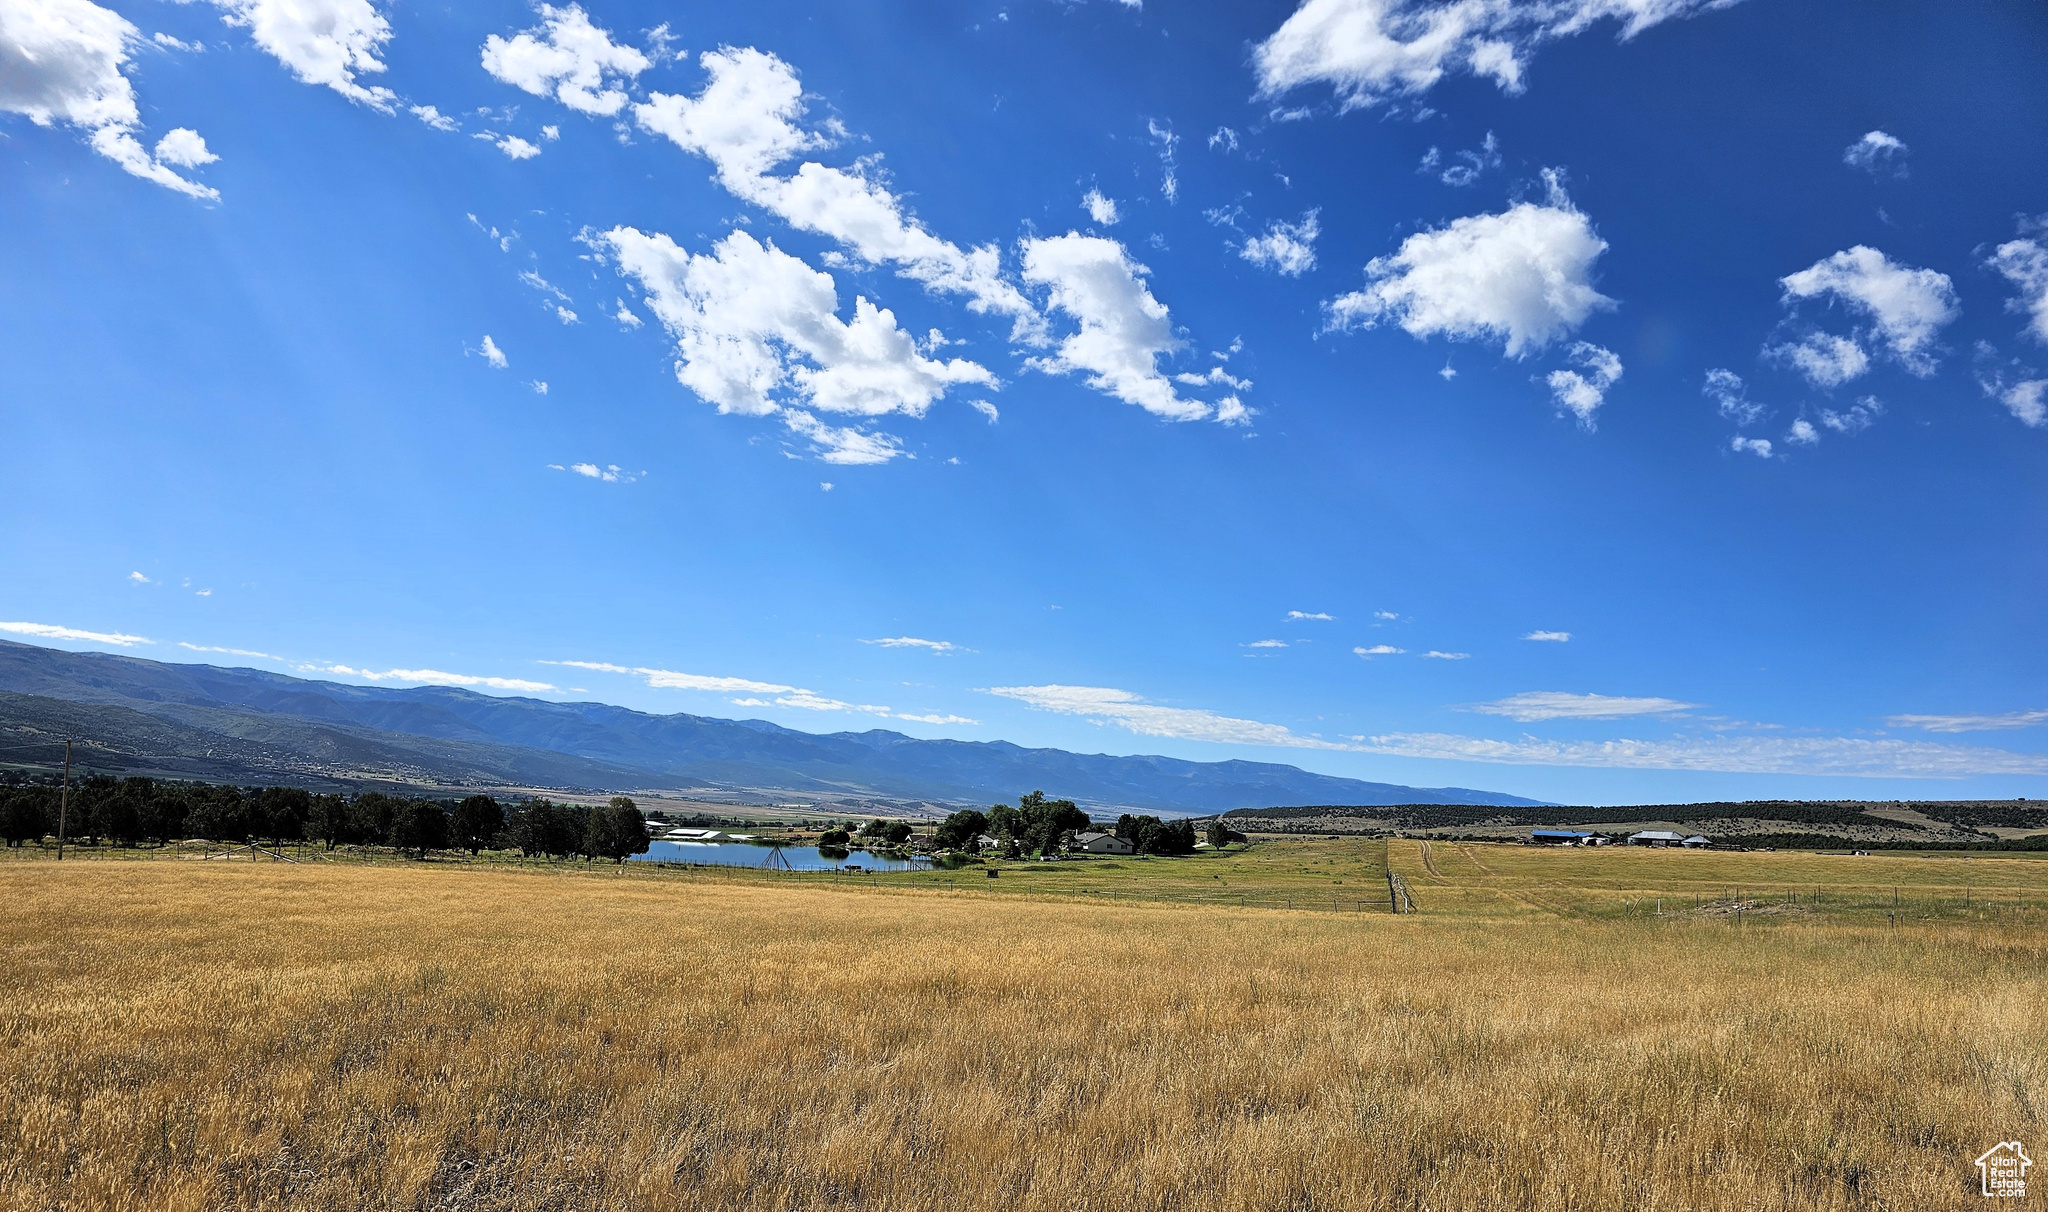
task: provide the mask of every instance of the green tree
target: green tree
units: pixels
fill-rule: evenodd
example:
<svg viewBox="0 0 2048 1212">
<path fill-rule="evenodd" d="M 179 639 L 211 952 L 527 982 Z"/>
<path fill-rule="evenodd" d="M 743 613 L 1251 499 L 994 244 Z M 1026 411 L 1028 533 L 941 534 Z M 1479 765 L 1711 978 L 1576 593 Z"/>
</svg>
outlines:
<svg viewBox="0 0 2048 1212">
<path fill-rule="evenodd" d="M 18 847 L 27 842 L 40 842 L 54 827 L 54 813 L 46 811 L 44 802 L 46 798 L 41 789 L 20 789 L 0 793 L 0 835 L 10 847 Z"/>
<path fill-rule="evenodd" d="M 1206 829 L 1206 837 L 1210 844 L 1220 849 L 1230 844 L 1247 840 L 1246 835 L 1231 828 L 1219 817 L 1210 821 Z"/>
<path fill-rule="evenodd" d="M 306 825 L 307 834 L 325 845 L 331 851 L 337 843 L 351 838 L 349 806 L 340 795 L 323 794 L 311 797 Z"/>
<path fill-rule="evenodd" d="M 882 839 L 890 845 L 900 846 L 909 841 L 914 831 L 909 824 L 902 822 L 892 822 L 882 831 Z"/>
<path fill-rule="evenodd" d="M 1057 850 L 1068 833 L 1089 828 L 1092 821 L 1072 801 L 1049 799 L 1039 790 L 1020 798 L 1018 812 L 1020 829 L 1013 834 L 1025 849 L 1043 853 Z"/>
<path fill-rule="evenodd" d="M 985 814 L 976 809 L 963 809 L 952 813 L 943 820 L 936 830 L 935 839 L 940 847 L 948 849 L 968 849 L 976 837 L 989 829 L 989 820 Z"/>
<path fill-rule="evenodd" d="M 357 796 L 350 802 L 348 818 L 349 840 L 367 844 L 383 843 L 390 835 L 401 802 L 379 792 L 369 792 Z"/>
<path fill-rule="evenodd" d="M 427 800 L 413 799 L 399 802 L 394 812 L 386 843 L 403 852 L 410 852 L 423 861 L 428 850 L 446 848 L 449 843 L 449 814 L 438 804 Z"/>
<path fill-rule="evenodd" d="M 846 829 L 836 827 L 824 831 L 819 837 L 819 849 L 824 850 L 833 849 L 844 850 L 849 844 L 851 840 L 851 835 Z"/>
<path fill-rule="evenodd" d="M 271 838 L 274 847 L 285 841 L 303 838 L 306 819 L 310 813 L 311 797 L 305 790 L 296 788 L 271 787 L 263 790 L 257 798 L 254 813 L 256 834 Z"/>
<path fill-rule="evenodd" d="M 154 797 L 155 787 L 153 781 L 146 778 L 131 778 L 98 788 L 88 807 L 87 829 L 91 834 L 120 846 L 131 846 L 143 835 L 143 811 Z"/>
<path fill-rule="evenodd" d="M 184 836 L 189 808 L 195 793 L 204 789 L 202 784 L 160 784 L 155 787 L 154 792 L 142 810 L 142 835 L 161 844 L 167 844 Z"/>
<path fill-rule="evenodd" d="M 1129 843 L 1140 854 L 1193 854 L 1195 850 L 1195 826 L 1189 821 L 1163 821 L 1155 816 L 1133 816 L 1127 812 L 1116 819 L 1116 835 Z"/>
<path fill-rule="evenodd" d="M 612 798 L 607 804 L 590 812 L 587 833 L 586 853 L 622 863 L 627 855 L 647 852 L 649 845 L 645 817 L 630 798 L 618 796 Z"/>
<path fill-rule="evenodd" d="M 213 785 L 198 791 L 190 800 L 185 830 L 193 836 L 220 842 L 245 842 L 249 835 L 249 815 L 240 789 L 227 785 Z"/>
<path fill-rule="evenodd" d="M 475 795 L 466 798 L 457 804 L 451 815 L 451 836 L 456 847 L 468 851 L 472 856 L 493 842 L 505 827 L 505 815 L 497 801 L 488 795 Z"/>
<path fill-rule="evenodd" d="M 544 798 L 537 798 L 526 803 L 512 813 L 507 829 L 510 840 L 526 856 L 564 857 L 577 852 L 579 840 L 575 832 L 575 824 L 563 808 Z"/>
<path fill-rule="evenodd" d="M 860 836 L 869 839 L 876 839 L 884 836 L 890 823 L 880 818 L 873 818 L 860 829 Z"/>
</svg>

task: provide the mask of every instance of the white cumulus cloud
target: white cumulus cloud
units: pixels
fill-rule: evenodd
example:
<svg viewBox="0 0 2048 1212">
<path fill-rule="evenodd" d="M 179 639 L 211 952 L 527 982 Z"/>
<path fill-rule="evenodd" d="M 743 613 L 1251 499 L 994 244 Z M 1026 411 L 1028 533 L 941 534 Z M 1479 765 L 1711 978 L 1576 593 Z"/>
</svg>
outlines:
<svg viewBox="0 0 2048 1212">
<path fill-rule="evenodd" d="M 201 134 L 189 128 L 174 128 L 159 140 L 154 150 L 156 161 L 186 168 L 194 168 L 219 161 L 220 157 L 209 150 Z"/>
<path fill-rule="evenodd" d="M 41 127 L 63 124 L 84 132 L 93 149 L 131 174 L 196 198 L 218 200 L 217 191 L 181 175 L 170 166 L 196 167 L 162 155 L 167 148 L 173 156 L 192 149 L 193 143 L 168 135 L 159 144 L 159 154 L 153 157 L 137 136 L 142 123 L 134 90 L 123 70 L 141 36 L 136 27 L 118 13 L 85 0 L 0 0 L 0 112 L 19 114 Z M 187 130 L 199 152 L 204 154 L 204 142 Z"/>
<path fill-rule="evenodd" d="M 1735 0 L 1307 0 L 1270 36 L 1254 48 L 1253 60 L 1261 95 L 1270 98 L 1309 84 L 1332 86 L 1346 110 L 1425 93 L 1447 75 L 1468 74 L 1493 80 L 1505 93 L 1523 92 L 1528 59 L 1542 43 L 1580 33 L 1601 20 L 1614 19 L 1623 41 L 1661 22 L 1731 5 Z"/>
<path fill-rule="evenodd" d="M 540 4 L 541 25 L 505 39 L 493 34 L 486 39 L 481 55 L 482 65 L 492 77 L 537 96 L 552 97 L 567 107 L 587 115 L 616 116 L 630 100 L 624 89 L 654 63 L 642 51 L 613 42 L 607 32 L 593 25 L 581 6 L 573 3 L 561 8 Z"/>
<path fill-rule="evenodd" d="M 1724 368 L 1707 370 L 1702 390 L 1704 395 L 1715 401 L 1720 415 L 1740 427 L 1756 423 L 1768 413 L 1766 406 L 1749 399 L 1744 381 L 1732 371 Z"/>
<path fill-rule="evenodd" d="M 505 135 L 503 136 L 485 136 L 507 157 L 516 161 L 534 158 L 541 154 L 541 149 L 533 143 L 518 136 Z"/>
<path fill-rule="evenodd" d="M 1773 446 L 1769 439 L 1749 438 L 1738 435 L 1731 440 L 1731 450 L 1735 453 L 1749 453 L 1767 459 L 1772 458 Z"/>
<path fill-rule="evenodd" d="M 480 352 L 488 364 L 497 369 L 505 369 L 508 364 L 508 358 L 489 334 L 485 334 L 482 339 Z"/>
<path fill-rule="evenodd" d="M 1780 280 L 1787 307 L 1811 299 L 1839 304 L 1864 321 L 1852 342 L 1823 332 L 1772 351 L 1792 362 L 1817 386 L 1833 387 L 1860 375 L 1868 366 L 1868 349 L 1883 349 L 1910 373 L 1926 378 L 1935 371 L 1940 330 L 1961 315 L 1950 277 L 1935 270 L 1903 266 L 1872 247 L 1859 245 L 1836 253 Z"/>
<path fill-rule="evenodd" d="M 1103 226 L 1114 226 L 1120 219 L 1119 209 L 1116 202 L 1103 194 L 1096 188 L 1092 188 L 1083 196 L 1082 205 L 1094 223 Z"/>
<path fill-rule="evenodd" d="M 1590 282 L 1595 262 L 1609 245 L 1595 233 L 1588 218 L 1570 203 L 1554 173 L 1546 203 L 1520 202 L 1503 213 L 1471 216 L 1408 237 L 1394 254 L 1373 259 L 1366 267 L 1368 287 L 1339 297 L 1325 305 L 1331 330 L 1393 322 L 1417 338 L 1483 339 L 1501 342 L 1508 356 L 1519 358 L 1573 332 L 1596 311 L 1615 307 L 1614 301 L 1599 293 Z"/>
<path fill-rule="evenodd" d="M 834 123 L 824 134 L 804 129 L 802 89 L 795 70 L 776 56 L 754 48 L 727 48 L 704 53 L 699 60 L 710 79 L 696 97 L 655 93 L 632 109 L 637 125 L 711 161 L 720 184 L 741 199 L 777 215 L 796 228 L 832 238 L 865 263 L 893 265 L 900 274 L 936 292 L 965 295 L 971 310 L 1011 317 L 1016 339 L 1040 340 L 1043 322 L 1022 292 L 1002 275 L 1000 252 L 992 243 L 966 250 L 935 235 L 905 210 L 902 198 L 886 186 L 870 160 L 847 170 L 808 160 L 787 176 L 773 172 L 796 154 L 828 145 L 841 133 Z"/>
<path fill-rule="evenodd" d="M 1319 210 L 1312 209 L 1305 213 L 1299 221 L 1292 223 L 1276 220 L 1270 223 L 1263 234 L 1247 238 L 1240 250 L 1240 257 L 1253 264 L 1273 270 L 1284 276 L 1297 277 L 1315 268 L 1316 262 L 1314 244 L 1320 233 Z"/>
<path fill-rule="evenodd" d="M 1988 260 L 1988 265 L 2005 277 L 2021 293 L 2008 303 L 2011 310 L 2023 312 L 2029 317 L 2026 331 L 2039 342 L 2048 343 L 2048 247 L 2033 238 L 2021 238 L 2000 245 Z"/>
<path fill-rule="evenodd" d="M 1031 366 L 1052 374 L 1082 373 L 1090 387 L 1171 420 L 1201 420 L 1214 414 L 1206 403 L 1181 397 L 1158 367 L 1157 358 L 1180 348 L 1165 306 L 1157 301 L 1144 282 L 1145 267 L 1131 260 L 1117 241 L 1073 233 L 1024 241 L 1024 280 L 1047 288 L 1050 308 L 1074 318 L 1079 329 L 1064 339 L 1052 355 L 1031 359 Z"/>
<path fill-rule="evenodd" d="M 1907 176 L 1906 158 L 1910 150 L 1904 142 L 1882 130 L 1872 130 L 1847 147 L 1843 155 L 1843 163 L 1867 172 L 1874 176 L 1888 175 L 1899 177 Z"/>
<path fill-rule="evenodd" d="M 852 321 L 841 321 L 833 278 L 743 231 L 731 232 L 707 254 L 690 254 L 664 235 L 621 226 L 597 238 L 616 258 L 620 272 L 638 281 L 648 306 L 677 342 L 677 380 L 721 411 L 762 417 L 785 412 L 785 404 L 872 417 L 893 413 L 920 416 L 951 387 L 961 384 L 995 385 L 995 377 L 977 363 L 959 359 L 941 361 L 923 356 L 916 339 L 897 325 L 893 313 L 857 296 Z M 828 448 L 828 462 L 883 462 L 899 451 L 893 439 L 833 428 L 793 406 L 784 418 L 791 430 Z"/>
<path fill-rule="evenodd" d="M 454 118 L 440 112 L 435 106 L 428 104 L 408 106 L 408 112 L 432 129 L 446 133 L 453 132 L 459 128 Z"/>
<path fill-rule="evenodd" d="M 1870 365 L 1870 357 L 1856 340 L 1833 334 L 1814 331 L 1796 340 L 1766 347 L 1766 355 L 1791 365 L 1816 387 L 1827 389 L 1839 386 L 1866 373 Z"/>
<path fill-rule="evenodd" d="M 387 20 L 369 0 L 214 0 L 229 25 L 246 28 L 258 47 L 281 62 L 303 83 L 328 87 L 351 100 L 385 113 L 393 112 L 398 96 L 388 88 L 360 83 L 358 75 L 383 73 L 387 67 L 378 56 L 393 34 Z"/>
<path fill-rule="evenodd" d="M 1567 355 L 1578 368 L 1552 370 L 1546 380 L 1559 407 L 1572 413 L 1582 428 L 1591 431 L 1595 426 L 1595 414 L 1604 401 L 1606 393 L 1623 375 L 1621 359 L 1610 350 L 1581 340 L 1571 347 Z"/>
</svg>

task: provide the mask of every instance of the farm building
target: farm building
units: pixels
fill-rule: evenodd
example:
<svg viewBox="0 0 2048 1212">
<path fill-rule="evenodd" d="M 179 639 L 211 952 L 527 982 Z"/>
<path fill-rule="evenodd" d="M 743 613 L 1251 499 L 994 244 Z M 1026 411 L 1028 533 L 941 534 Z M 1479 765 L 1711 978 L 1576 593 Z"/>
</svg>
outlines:
<svg viewBox="0 0 2048 1212">
<path fill-rule="evenodd" d="M 1683 845 L 1686 841 L 1685 835 L 1676 832 L 1663 830 L 1647 830 L 1631 834 L 1627 840 L 1629 845 L 1646 845 L 1660 847 Z"/>
<path fill-rule="evenodd" d="M 1686 837 L 1680 844 L 1687 848 L 1705 848 L 1711 845 L 1711 839 L 1700 835 Z"/>
<path fill-rule="evenodd" d="M 1091 854 L 1128 855 L 1134 853 L 1134 847 L 1128 842 L 1112 834 L 1092 831 L 1074 834 L 1073 849 L 1077 851 Z"/>
<path fill-rule="evenodd" d="M 1548 829 L 1532 829 L 1530 837 L 1531 842 L 1540 845 L 1579 845 L 1588 844 L 1591 834 L 1579 831 Z"/>
</svg>

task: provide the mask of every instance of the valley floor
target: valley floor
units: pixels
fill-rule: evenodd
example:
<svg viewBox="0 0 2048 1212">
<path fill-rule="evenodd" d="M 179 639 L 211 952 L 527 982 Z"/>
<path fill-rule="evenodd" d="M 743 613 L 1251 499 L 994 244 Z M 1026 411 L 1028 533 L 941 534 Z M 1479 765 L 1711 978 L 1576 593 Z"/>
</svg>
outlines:
<svg viewBox="0 0 2048 1212">
<path fill-rule="evenodd" d="M 1763 873 L 1736 856 L 1543 851 L 1394 841 L 1387 856 L 1412 888 L 1420 913 L 1339 913 L 954 891 L 881 880 L 877 891 L 810 883 L 426 866 L 173 862 L 0 863 L 0 1208 L 86 1209 L 1714 1209 L 1957 1208 L 1979 1204 L 1974 1158 L 1999 1141 L 2039 1142 L 2048 1100 L 2048 894 L 2046 864 L 2022 860 L 1753 858 L 1898 864 L 1923 874 L 1924 910 L 1895 921 L 1871 878 L 1863 901 L 1790 900 L 1815 872 L 1782 866 L 1778 899 L 1728 892 L 1744 912 L 1712 912 L 1710 891 Z M 1950 871 L 1911 864 L 1953 863 L 2005 896 L 1949 905 Z"/>
</svg>

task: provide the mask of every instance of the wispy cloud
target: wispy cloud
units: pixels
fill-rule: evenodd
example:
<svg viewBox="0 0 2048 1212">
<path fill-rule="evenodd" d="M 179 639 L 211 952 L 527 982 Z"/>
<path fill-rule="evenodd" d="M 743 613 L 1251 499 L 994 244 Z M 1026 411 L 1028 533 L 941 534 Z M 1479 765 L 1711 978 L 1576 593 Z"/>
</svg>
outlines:
<svg viewBox="0 0 2048 1212">
<path fill-rule="evenodd" d="M 1038 709 L 1114 723 L 1140 735 L 1220 743 L 1346 751 L 1356 747 L 1297 735 L 1284 726 L 1230 717 L 1201 709 L 1179 708 L 1147 703 L 1138 695 L 1120 689 L 1080 686 L 1046 685 L 987 688 L 987 693 L 1022 701 Z"/>
<path fill-rule="evenodd" d="M 50 639 L 110 644 L 124 647 L 155 643 L 150 639 L 129 634 L 96 632 L 57 625 L 26 622 L 0 622 L 0 632 Z"/>
<path fill-rule="evenodd" d="M 214 653 L 262 659 L 283 663 L 289 663 L 286 658 L 263 652 L 226 647 L 197 645 L 189 642 L 179 641 L 178 646 L 195 652 Z"/>
<path fill-rule="evenodd" d="M 1335 621 L 1334 615 L 1324 612 L 1306 612 L 1298 610 L 1290 610 L 1285 617 L 1290 621 Z"/>
<path fill-rule="evenodd" d="M 1430 650 L 1421 655 L 1426 659 L 1433 659 L 1453 661 L 1459 661 L 1469 659 L 1471 654 L 1462 652 L 1453 652 L 1434 650 Z"/>
<path fill-rule="evenodd" d="M 2048 775 L 2048 755 L 1922 742 L 1849 738 L 1731 737 L 1562 742 L 1523 738 L 1507 741 L 1437 733 L 1398 733 L 1357 738 L 1363 751 L 1393 756 L 1518 765 L 1905 778 L 1960 778 L 1989 775 Z"/>
<path fill-rule="evenodd" d="M 1910 727 L 1932 732 L 1949 733 L 2018 729 L 2048 723 L 2048 710 L 2031 710 L 1994 714 L 1904 714 L 1887 717 L 1887 723 L 1895 727 Z"/>
<path fill-rule="evenodd" d="M 1564 643 L 1570 641 L 1572 637 L 1570 632 L 1560 631 L 1536 630 L 1522 637 L 1527 641 Z"/>
<path fill-rule="evenodd" d="M 1353 648 L 1354 654 L 1367 659 L 1384 655 L 1396 655 L 1403 654 L 1405 650 L 1391 645 L 1381 644 L 1368 647 L 1361 646 Z"/>
<path fill-rule="evenodd" d="M 495 689 L 526 692 L 554 691 L 558 688 L 551 684 L 522 679 L 468 675 L 428 669 L 395 669 L 375 671 L 338 664 L 320 665 L 299 665 L 301 671 L 318 672 L 360 678 L 374 682 L 389 681 L 456 687 L 486 686 Z"/>
<path fill-rule="evenodd" d="M 547 464 L 549 469 L 561 471 L 606 483 L 621 483 L 628 484 L 636 482 L 645 472 L 630 472 L 615 464 L 601 465 L 583 462 L 568 464 Z"/>
<path fill-rule="evenodd" d="M 956 725 L 979 726 L 980 721 L 956 715 L 935 714 L 894 714 L 890 718 L 936 725 Z"/>
<path fill-rule="evenodd" d="M 139 584 L 149 584 L 154 582 L 149 577 L 139 571 L 132 571 L 128 576 L 129 581 Z"/>
<path fill-rule="evenodd" d="M 1699 705 L 1661 697 L 1635 697 L 1559 692 L 1526 692 L 1495 701 L 1471 706 L 1467 710 L 1484 714 L 1502 716 L 1521 722 L 1561 719 L 1609 719 L 1635 716 L 1671 714 L 1691 709 Z"/>
<path fill-rule="evenodd" d="M 862 639 L 860 643 L 887 648 L 917 648 L 940 654 L 973 651 L 947 641 L 938 641 L 906 636 L 892 638 Z"/>
<path fill-rule="evenodd" d="M 1264 639 L 1252 642 L 1241 646 L 1255 649 L 1283 649 L 1289 647 L 1287 642 L 1275 639 Z"/>
<path fill-rule="evenodd" d="M 800 687 L 731 676 L 706 675 L 647 667 L 630 667 L 605 662 L 541 660 L 541 664 L 640 677 L 650 688 L 698 691 L 730 696 L 749 696 L 729 699 L 734 705 L 745 707 L 779 706 L 792 709 L 818 711 L 862 711 L 887 717 L 892 714 L 887 707 L 856 706 Z M 757 697 L 764 695 L 776 696 L 771 699 Z"/>
</svg>

